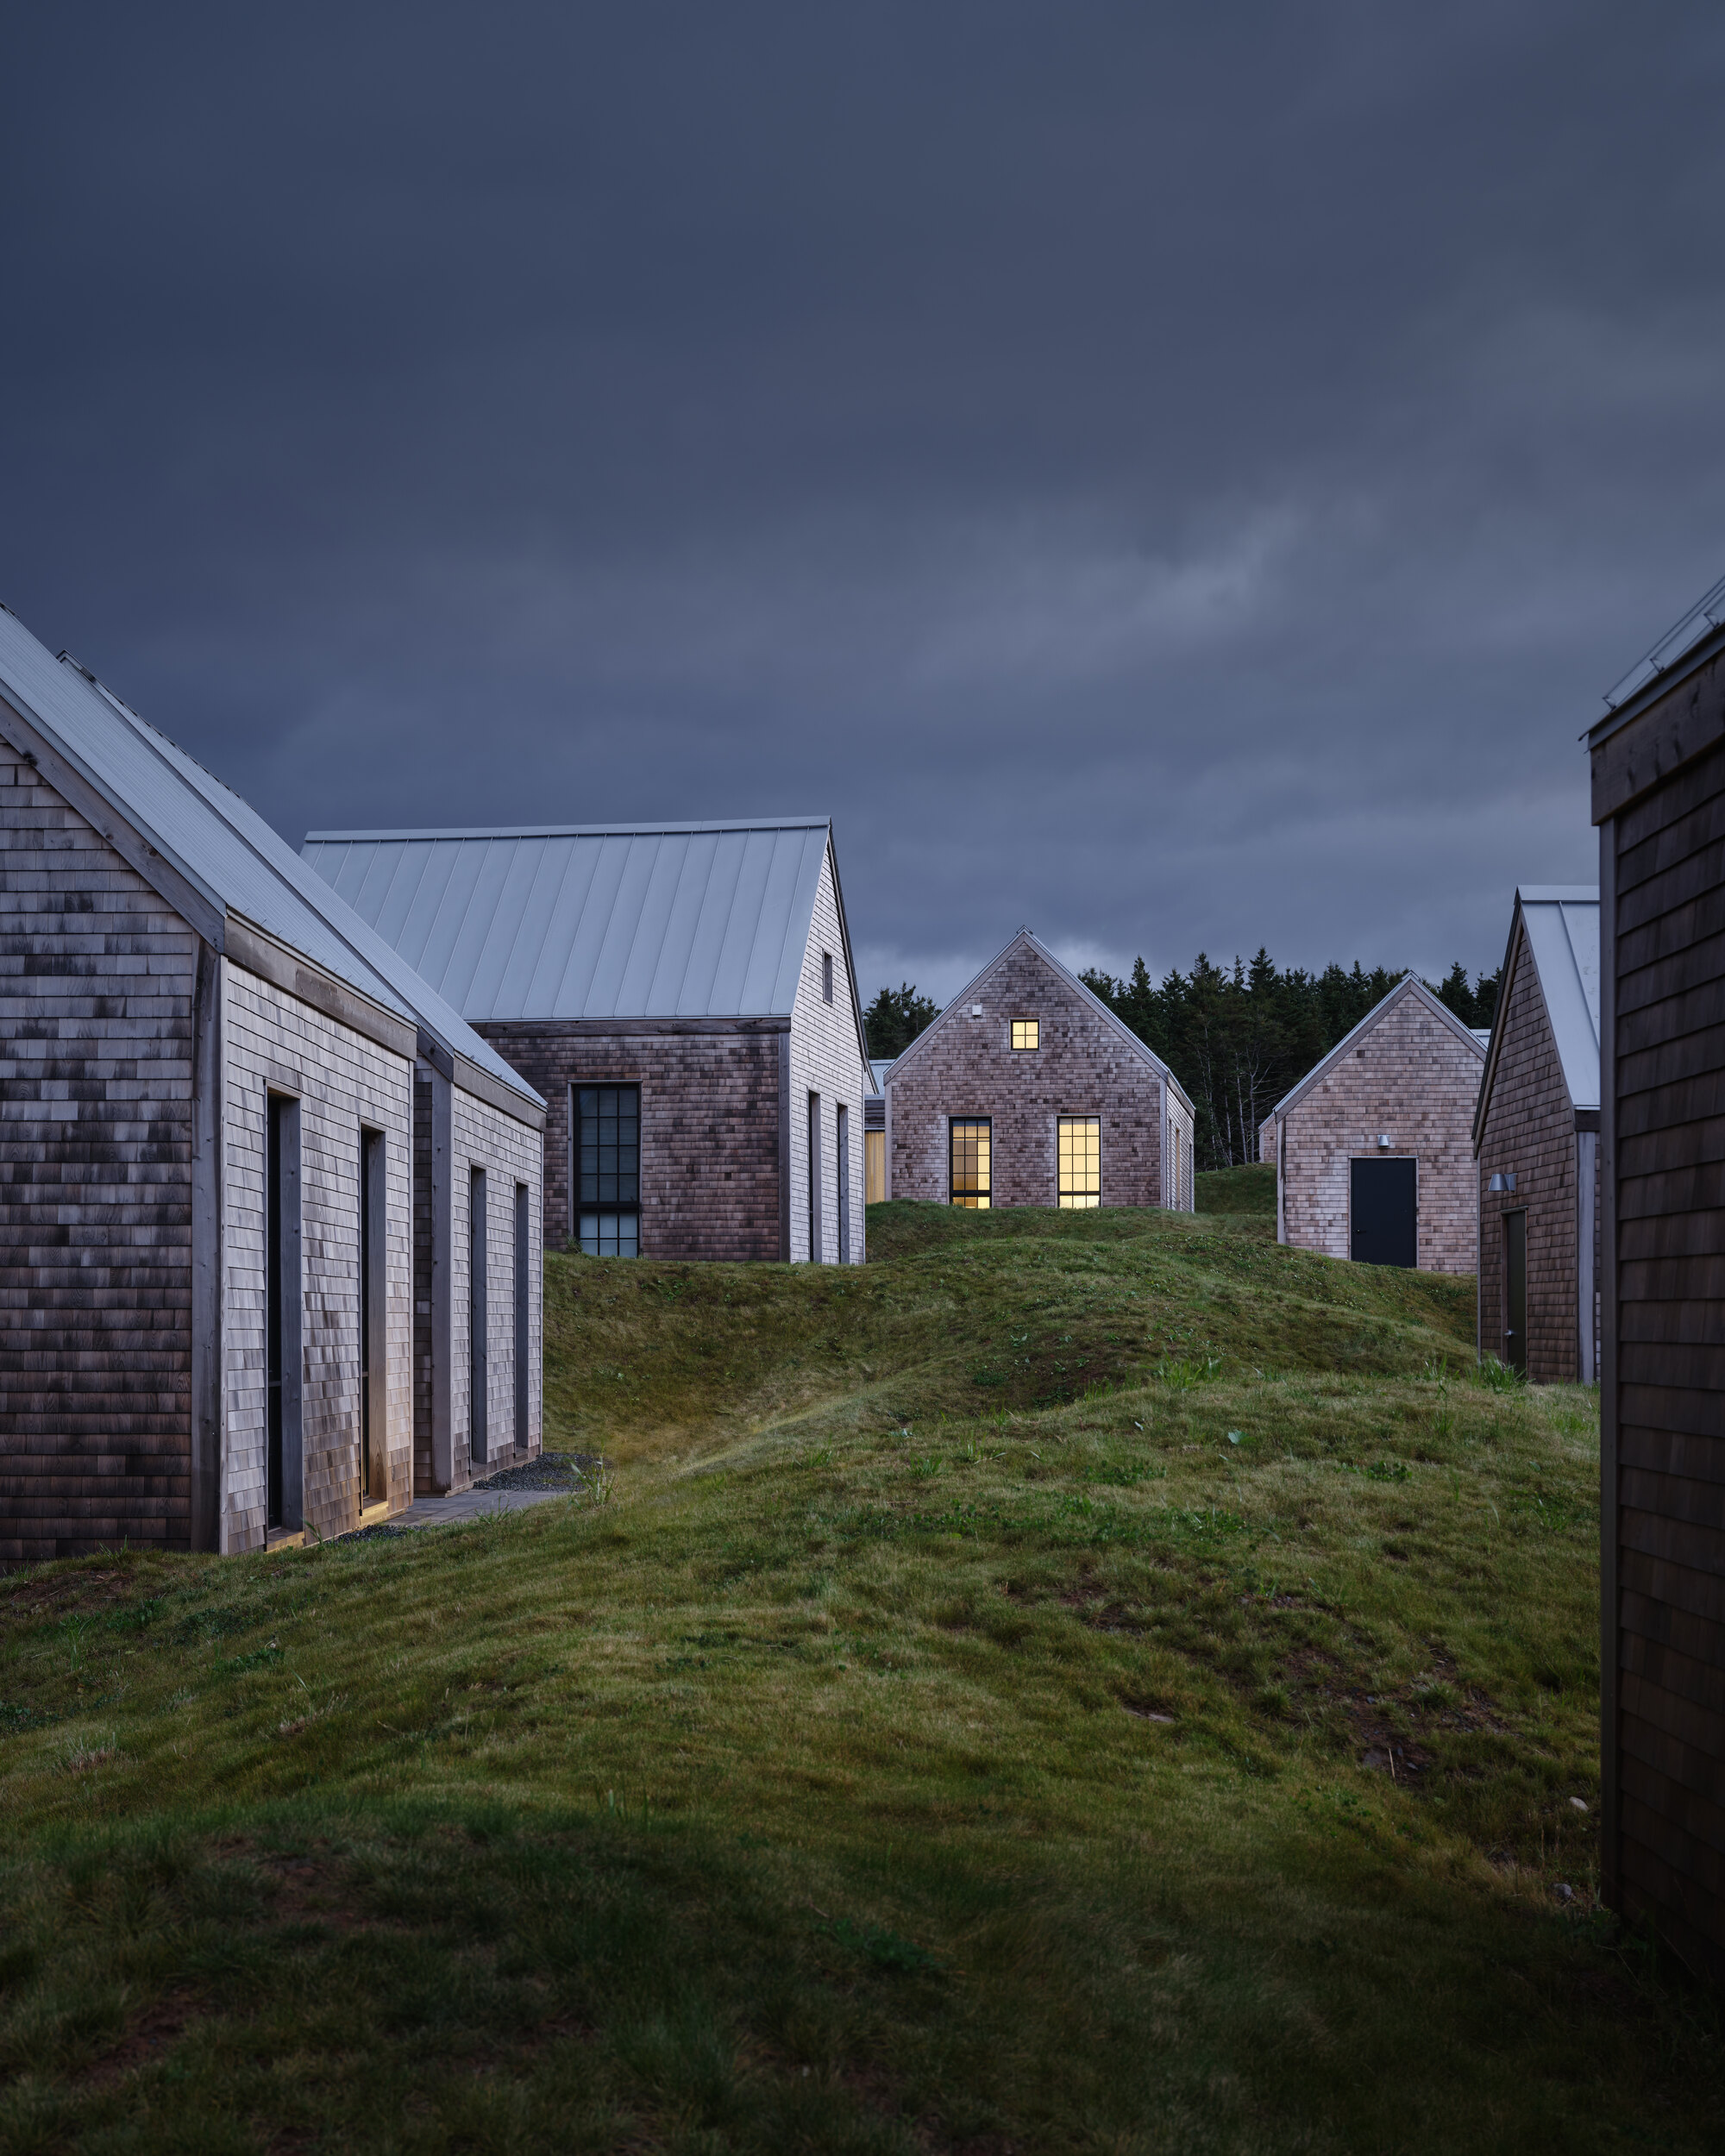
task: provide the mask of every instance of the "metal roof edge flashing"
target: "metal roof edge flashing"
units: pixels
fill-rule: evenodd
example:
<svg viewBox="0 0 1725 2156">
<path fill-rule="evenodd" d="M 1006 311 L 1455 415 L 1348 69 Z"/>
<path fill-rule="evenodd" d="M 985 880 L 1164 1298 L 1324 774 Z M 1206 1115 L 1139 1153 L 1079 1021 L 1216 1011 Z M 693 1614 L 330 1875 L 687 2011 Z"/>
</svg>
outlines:
<svg viewBox="0 0 1725 2156">
<path fill-rule="evenodd" d="M 491 825 L 473 827 L 320 830 L 305 831 L 301 844 L 415 843 L 547 837 L 580 837 L 678 836 L 729 831 L 831 830 L 831 816 L 783 816 L 731 819 L 706 819 L 687 822 L 649 819 L 631 824 L 600 824 L 538 823 L 524 826 Z"/>
<path fill-rule="evenodd" d="M 1578 736 L 1590 749 L 1600 746 L 1654 704 L 1725 651 L 1725 621 L 1719 622 L 1709 634 L 1678 655 L 1665 667 L 1648 678 Z"/>
</svg>

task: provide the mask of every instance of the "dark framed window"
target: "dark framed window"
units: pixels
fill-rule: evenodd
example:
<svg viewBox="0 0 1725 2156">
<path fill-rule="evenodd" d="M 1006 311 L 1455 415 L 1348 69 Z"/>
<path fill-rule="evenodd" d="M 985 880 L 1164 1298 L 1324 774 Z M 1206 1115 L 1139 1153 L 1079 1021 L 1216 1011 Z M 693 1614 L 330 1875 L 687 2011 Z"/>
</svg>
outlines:
<svg viewBox="0 0 1725 2156">
<path fill-rule="evenodd" d="M 639 1256 L 640 1169 L 640 1090 L 638 1086 L 599 1086 L 575 1087 L 575 1159 L 577 1234 L 581 1250 L 589 1256 Z"/>
<path fill-rule="evenodd" d="M 1015 1051 L 1033 1051 L 1039 1048 L 1039 1021 L 1035 1018 L 1015 1018 L 1011 1021 L 1011 1049 Z"/>
<path fill-rule="evenodd" d="M 470 1456 L 473 1463 L 486 1462 L 489 1457 L 489 1395 L 488 1376 L 489 1320 L 487 1283 L 487 1222 L 486 1178 L 483 1169 L 470 1169 L 469 1259 L 470 1404 L 469 1416 Z"/>
<path fill-rule="evenodd" d="M 822 956 L 822 989 L 824 1000 L 830 1004 L 833 1001 L 833 961 L 831 954 L 823 952 Z"/>
<path fill-rule="evenodd" d="M 295 1530 L 303 1525 L 303 1259 L 301 1199 L 300 1104 L 298 1100 L 272 1094 L 267 1096 L 264 1226 L 265 1230 L 267 1458 L 266 1527 Z"/>
<path fill-rule="evenodd" d="M 361 1503 L 378 1501 L 387 1497 L 387 1421 L 386 1383 L 386 1210 L 385 1140 L 383 1132 L 362 1127 L 360 1133 L 360 1478 Z"/>
<path fill-rule="evenodd" d="M 1100 1206 L 1100 1119 L 1063 1117 L 1057 1120 L 1057 1206 L 1059 1209 L 1093 1209 Z"/>
<path fill-rule="evenodd" d="M 530 1194 L 529 1185 L 518 1182 L 515 1186 L 514 1218 L 514 1332 L 513 1347 L 514 1418 L 513 1443 L 518 1450 L 530 1441 L 530 1375 L 531 1262 L 530 1230 Z"/>
<path fill-rule="evenodd" d="M 950 1125 L 950 1204 L 972 1209 L 989 1209 L 991 1201 L 991 1119 L 952 1119 Z"/>
<path fill-rule="evenodd" d="M 820 1095 L 812 1092 L 807 1096 L 808 1129 L 808 1255 L 812 1263 L 823 1260 L 823 1227 Z"/>
</svg>

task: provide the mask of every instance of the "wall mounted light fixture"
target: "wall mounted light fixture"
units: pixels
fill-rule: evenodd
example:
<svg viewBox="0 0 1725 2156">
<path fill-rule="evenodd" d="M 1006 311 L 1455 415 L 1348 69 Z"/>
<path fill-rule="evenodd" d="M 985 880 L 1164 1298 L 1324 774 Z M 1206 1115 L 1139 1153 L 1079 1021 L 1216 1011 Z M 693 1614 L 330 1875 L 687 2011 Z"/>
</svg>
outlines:
<svg viewBox="0 0 1725 2156">
<path fill-rule="evenodd" d="M 1516 1178 L 1514 1171 L 1504 1171 L 1493 1174 L 1489 1180 L 1487 1187 L 1489 1192 L 1496 1194 L 1513 1194 L 1516 1188 Z"/>
<path fill-rule="evenodd" d="M 1387 1134 L 1380 1134 L 1377 1141 L 1380 1150 L 1387 1150 L 1390 1149 L 1392 1143 L 1392 1138 Z"/>
</svg>

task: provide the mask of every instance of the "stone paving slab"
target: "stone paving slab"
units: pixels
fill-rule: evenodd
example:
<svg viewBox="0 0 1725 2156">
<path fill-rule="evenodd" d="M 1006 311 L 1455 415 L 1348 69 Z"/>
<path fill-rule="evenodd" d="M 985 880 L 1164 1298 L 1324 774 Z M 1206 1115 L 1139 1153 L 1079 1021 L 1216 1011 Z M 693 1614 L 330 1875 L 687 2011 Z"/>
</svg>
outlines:
<svg viewBox="0 0 1725 2156">
<path fill-rule="evenodd" d="M 515 1511 L 569 1495 L 568 1489 L 475 1489 L 455 1495 L 416 1500 L 411 1506 L 381 1523 L 392 1528 L 422 1528 Z"/>
</svg>

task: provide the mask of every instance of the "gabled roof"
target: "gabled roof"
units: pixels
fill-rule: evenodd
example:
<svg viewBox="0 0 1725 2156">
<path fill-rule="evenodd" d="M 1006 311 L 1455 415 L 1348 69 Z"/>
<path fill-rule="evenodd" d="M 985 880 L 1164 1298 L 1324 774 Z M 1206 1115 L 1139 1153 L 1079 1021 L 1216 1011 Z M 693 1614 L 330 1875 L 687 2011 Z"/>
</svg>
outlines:
<svg viewBox="0 0 1725 2156">
<path fill-rule="evenodd" d="M 1531 961 L 1556 1045 L 1572 1110 L 1596 1111 L 1601 1106 L 1599 892 L 1596 886 L 1578 887 L 1521 887 L 1516 891 L 1499 993 L 1498 1012 L 1476 1111 L 1475 1146 L 1482 1135 L 1505 1029 L 1502 1023 L 1519 949 L 1525 949 Z"/>
<path fill-rule="evenodd" d="M 246 802 L 133 711 L 66 654 L 56 660 L 4 606 L 0 606 L 0 698 L 209 909 L 216 940 L 229 916 L 262 931 L 390 1013 L 429 1034 L 447 1052 L 464 1058 L 534 1107 L 543 1107 L 539 1097 L 467 1023 L 304 864 L 287 844 Z"/>
<path fill-rule="evenodd" d="M 828 818 L 806 818 L 752 822 L 307 834 L 304 859 L 474 1022 L 789 1015 L 807 948 L 823 859 L 832 844 Z M 851 976 L 860 1050 L 863 1030 Z"/>
<path fill-rule="evenodd" d="M 1343 1060 L 1392 1009 L 1410 998 L 1419 1002 L 1436 1016 L 1484 1062 L 1485 1051 L 1478 1037 L 1411 971 L 1343 1037 L 1271 1110 L 1272 1118 L 1283 1118 Z"/>
<path fill-rule="evenodd" d="M 889 1088 L 917 1058 L 924 1045 L 945 1025 L 985 984 L 992 974 L 1019 948 L 1032 950 L 1082 1002 L 1087 1005 L 1138 1059 L 1149 1064 L 1189 1112 L 1192 1104 L 1170 1068 L 1026 928 L 1022 928 L 895 1060 L 885 1074 L 884 1085 Z"/>
</svg>

